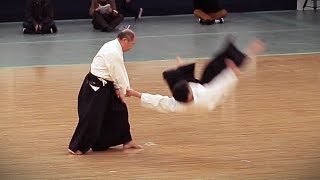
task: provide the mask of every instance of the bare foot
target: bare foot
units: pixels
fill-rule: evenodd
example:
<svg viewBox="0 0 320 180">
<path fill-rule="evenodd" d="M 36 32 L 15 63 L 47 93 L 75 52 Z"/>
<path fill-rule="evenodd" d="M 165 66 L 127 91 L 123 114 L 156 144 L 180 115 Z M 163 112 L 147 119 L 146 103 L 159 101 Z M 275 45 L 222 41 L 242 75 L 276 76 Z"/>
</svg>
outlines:
<svg viewBox="0 0 320 180">
<path fill-rule="evenodd" d="M 178 67 L 183 65 L 184 64 L 186 63 L 178 56 L 176 58 L 176 62 Z"/>
<path fill-rule="evenodd" d="M 257 54 L 263 53 L 265 50 L 265 45 L 262 41 L 258 39 L 255 39 L 251 41 L 247 47 L 245 53 L 246 53 L 248 57 L 245 64 L 244 68 L 242 68 L 242 71 L 246 71 L 247 72 L 246 74 L 248 75 L 256 72 L 257 65 L 256 58 Z"/>
<path fill-rule="evenodd" d="M 69 153 L 73 155 L 81 155 L 85 154 L 83 153 L 79 150 L 78 150 L 75 152 L 70 149 L 68 149 Z M 91 147 L 86 153 L 91 152 L 92 152 L 92 151 Z"/>
<path fill-rule="evenodd" d="M 232 60 L 228 59 L 226 61 L 225 59 L 225 64 L 226 64 L 228 68 L 232 69 L 232 71 L 237 75 L 235 76 L 240 76 L 241 75 L 241 71 L 239 69 Z"/>
<path fill-rule="evenodd" d="M 131 141 L 125 144 L 123 144 L 123 148 L 126 149 L 142 149 L 142 146 L 140 145 L 135 144 L 133 141 Z"/>
<path fill-rule="evenodd" d="M 75 152 L 70 149 L 68 149 L 69 153 L 73 155 L 82 155 L 83 153 L 82 152 L 78 150 Z"/>
<path fill-rule="evenodd" d="M 249 56 L 254 56 L 261 53 L 265 51 L 265 45 L 261 40 L 257 39 L 254 40 L 248 45 L 247 52 Z"/>
</svg>

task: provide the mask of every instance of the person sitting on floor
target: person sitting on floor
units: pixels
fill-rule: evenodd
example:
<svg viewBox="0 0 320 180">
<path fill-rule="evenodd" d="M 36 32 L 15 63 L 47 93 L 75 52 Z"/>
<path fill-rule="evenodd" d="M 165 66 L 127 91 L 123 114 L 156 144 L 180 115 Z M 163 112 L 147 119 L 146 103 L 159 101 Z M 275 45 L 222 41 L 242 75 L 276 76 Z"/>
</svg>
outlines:
<svg viewBox="0 0 320 180">
<path fill-rule="evenodd" d="M 110 32 L 116 28 L 123 20 L 124 19 L 123 15 L 118 13 L 116 6 L 115 0 L 92 0 L 91 6 L 89 12 L 90 16 L 94 17 L 93 18 L 92 20 L 93 28 L 96 29 L 100 30 L 104 32 Z"/>
<path fill-rule="evenodd" d="M 199 18 L 199 23 L 205 25 L 210 25 L 214 23 L 224 23 L 224 18 L 226 17 L 227 13 L 227 12 L 225 9 L 221 8 L 218 0 L 193 0 L 194 8 L 194 12 L 193 12 L 196 17 Z"/>
<path fill-rule="evenodd" d="M 28 0 L 27 3 L 26 9 L 25 20 L 23 23 L 23 33 L 26 34 L 42 34 L 55 33 L 57 32 L 57 28 L 54 22 L 54 15 L 52 2 L 49 0 Z"/>
</svg>

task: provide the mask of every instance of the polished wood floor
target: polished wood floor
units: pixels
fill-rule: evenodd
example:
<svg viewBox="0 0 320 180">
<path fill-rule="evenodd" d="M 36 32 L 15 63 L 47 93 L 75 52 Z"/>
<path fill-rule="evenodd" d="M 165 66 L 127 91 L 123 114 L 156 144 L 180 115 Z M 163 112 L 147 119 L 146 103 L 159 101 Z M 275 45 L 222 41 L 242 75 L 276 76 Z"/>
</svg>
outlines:
<svg viewBox="0 0 320 180">
<path fill-rule="evenodd" d="M 237 90 L 231 98 L 213 112 L 206 114 L 161 114 L 141 107 L 138 100 L 133 98 L 126 99 L 129 109 L 133 136 L 136 142 L 144 146 L 143 150 L 123 150 L 119 147 L 103 152 L 95 152 L 82 156 L 72 156 L 67 153 L 67 146 L 78 120 L 76 109 L 78 90 L 89 66 L 85 65 L 22 68 L 0 68 L 0 116 L 1 120 L 0 133 L 1 140 L 0 157 L 0 179 L 140 179 L 216 179 L 220 180 L 241 179 L 297 179 L 301 180 L 320 179 L 320 70 L 320 54 L 311 55 L 264 57 L 258 59 L 256 76 L 249 75 L 243 77 Z M 132 88 L 153 93 L 169 94 L 168 90 L 161 78 L 161 71 L 175 64 L 173 61 L 127 63 Z M 198 72 L 205 61 L 199 61 Z"/>
</svg>

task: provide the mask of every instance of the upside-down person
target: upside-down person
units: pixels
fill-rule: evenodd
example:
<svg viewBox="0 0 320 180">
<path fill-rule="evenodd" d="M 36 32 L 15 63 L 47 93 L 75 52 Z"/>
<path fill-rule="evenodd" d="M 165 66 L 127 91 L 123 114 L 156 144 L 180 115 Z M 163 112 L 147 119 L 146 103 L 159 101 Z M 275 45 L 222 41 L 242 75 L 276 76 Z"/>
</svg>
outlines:
<svg viewBox="0 0 320 180">
<path fill-rule="evenodd" d="M 263 52 L 264 46 L 262 42 L 256 39 L 255 41 L 251 42 L 247 48 L 246 54 L 239 51 L 230 41 L 225 48 L 214 58 L 206 65 L 200 80 L 194 78 L 194 73 L 195 63 L 180 66 L 177 68 L 164 71 L 163 76 L 167 83 L 172 93 L 172 97 L 155 94 L 143 93 L 131 89 L 127 90 L 127 96 L 131 96 L 140 98 L 142 107 L 153 109 L 157 111 L 166 113 L 175 112 L 211 111 L 215 109 L 217 105 L 221 104 L 235 88 L 239 81 L 238 76 L 242 73 L 240 69 L 247 69 L 242 67 L 254 62 L 256 54 Z M 180 62 L 179 57 L 177 62 Z"/>
</svg>

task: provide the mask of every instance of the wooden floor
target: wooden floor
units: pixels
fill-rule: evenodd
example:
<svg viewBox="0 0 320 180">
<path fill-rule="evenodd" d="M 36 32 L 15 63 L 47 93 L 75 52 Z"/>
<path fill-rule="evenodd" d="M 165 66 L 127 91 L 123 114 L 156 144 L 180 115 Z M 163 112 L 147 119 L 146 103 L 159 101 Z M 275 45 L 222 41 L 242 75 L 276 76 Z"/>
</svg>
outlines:
<svg viewBox="0 0 320 180">
<path fill-rule="evenodd" d="M 67 153 L 67 146 L 78 120 L 76 109 L 78 91 L 89 65 L 62 66 L 23 68 L 0 68 L 0 115 L 1 119 L 0 134 L 1 139 L 0 158 L 0 179 L 138 179 L 216 179 L 220 180 L 241 179 L 299 179 L 303 180 L 320 179 L 320 70 L 320 54 L 311 55 L 264 57 L 258 57 L 256 77 L 248 76 L 243 78 L 236 92 L 228 101 L 213 112 L 206 114 L 161 114 L 141 107 L 138 100 L 131 98 L 127 99 L 133 136 L 136 142 L 144 146 L 144 150 L 130 150 L 124 151 L 119 147 L 103 152 L 95 152 L 82 156 L 72 156 Z M 131 86 L 137 90 L 168 95 L 169 91 L 161 78 L 161 72 L 175 63 L 172 61 L 127 63 Z M 199 61 L 198 74 L 204 61 Z"/>
</svg>

